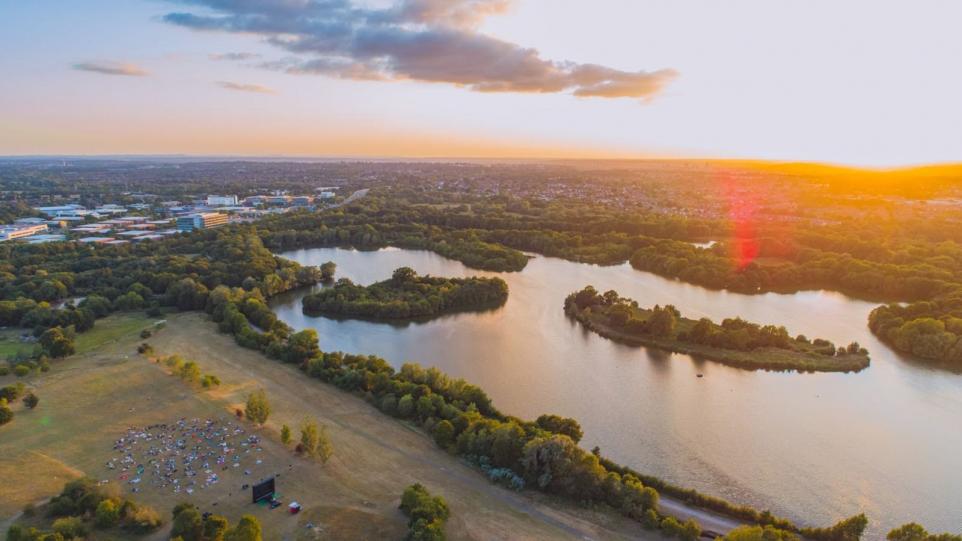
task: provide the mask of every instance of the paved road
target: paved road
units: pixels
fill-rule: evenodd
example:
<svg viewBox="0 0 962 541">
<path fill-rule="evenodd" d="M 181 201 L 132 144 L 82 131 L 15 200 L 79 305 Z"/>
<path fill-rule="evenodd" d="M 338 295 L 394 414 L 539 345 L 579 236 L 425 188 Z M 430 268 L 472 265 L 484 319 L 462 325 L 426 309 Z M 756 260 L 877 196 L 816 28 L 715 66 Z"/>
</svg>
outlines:
<svg viewBox="0 0 962 541">
<path fill-rule="evenodd" d="M 369 191 L 369 189 L 362 189 L 356 191 L 349 196 L 343 201 L 341 203 L 335 204 L 328 208 L 335 208 L 349 204 L 358 199 L 365 197 Z"/>
<path fill-rule="evenodd" d="M 659 501 L 659 507 L 662 512 L 666 514 L 671 515 L 681 520 L 694 519 L 700 524 L 703 530 L 724 534 L 746 523 L 699 508 L 692 507 L 682 501 L 666 496 L 662 495 Z"/>
</svg>

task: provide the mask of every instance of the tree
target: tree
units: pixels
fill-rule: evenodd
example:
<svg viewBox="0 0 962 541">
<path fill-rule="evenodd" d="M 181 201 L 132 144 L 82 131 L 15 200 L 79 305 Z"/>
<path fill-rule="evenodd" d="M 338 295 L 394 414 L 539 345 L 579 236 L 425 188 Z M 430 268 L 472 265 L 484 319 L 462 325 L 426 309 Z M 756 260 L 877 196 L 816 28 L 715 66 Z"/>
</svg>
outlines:
<svg viewBox="0 0 962 541">
<path fill-rule="evenodd" d="M 931 534 L 923 527 L 916 523 L 909 523 L 896 528 L 889 532 L 886 538 L 889 541 L 962 541 L 962 535 L 956 535 L 947 533 L 939 534 Z"/>
<path fill-rule="evenodd" d="M 204 522 L 204 527 L 203 531 L 204 541 L 224 541 L 226 533 L 228 532 L 230 526 L 227 518 L 219 515 L 210 515 Z"/>
<path fill-rule="evenodd" d="M 29 409 L 33 409 L 37 406 L 39 402 L 39 398 L 33 392 L 29 392 L 23 399 L 25 406 Z"/>
<path fill-rule="evenodd" d="M 580 442 L 583 436 L 583 432 L 578 422 L 574 419 L 561 417 L 557 415 L 549 414 L 545 414 L 537 418 L 536 423 L 539 427 L 550 432 L 567 435 L 576 443 Z"/>
<path fill-rule="evenodd" d="M 14 415 L 12 410 L 7 404 L 7 400 L 3 398 L 0 398 L 0 426 L 4 425 L 8 423 L 13 420 Z"/>
<path fill-rule="evenodd" d="M 244 413 L 250 421 L 262 426 L 267 420 L 271 412 L 271 408 L 265 392 L 262 388 L 248 395 Z"/>
<path fill-rule="evenodd" d="M 434 428 L 434 437 L 436 444 L 445 449 L 453 443 L 455 431 L 454 426 L 449 420 L 441 420 Z"/>
<path fill-rule="evenodd" d="M 224 537 L 225 541 L 262 541 L 262 529 L 258 519 L 251 515 L 243 515 L 236 526 L 228 531 Z"/>
<path fill-rule="evenodd" d="M 409 519 L 408 525 L 409 529 L 405 539 L 412 541 L 440 541 L 444 539 L 443 527 L 450 514 L 449 508 L 442 497 L 433 497 L 421 484 L 415 484 L 406 488 L 402 495 L 399 508 Z"/>
<path fill-rule="evenodd" d="M 184 380 L 191 383 L 195 383 L 200 380 L 201 373 L 200 369 L 196 362 L 192 361 L 188 361 L 181 366 L 178 372 L 179 376 Z"/>
<path fill-rule="evenodd" d="M 171 538 L 180 537 L 185 541 L 203 541 L 203 520 L 201 515 L 197 508 L 193 505 L 188 503 L 181 503 L 174 507 L 173 512 L 173 522 L 170 535 Z"/>
<path fill-rule="evenodd" d="M 307 329 L 290 335 L 283 360 L 290 363 L 303 364 L 310 359 L 320 354 L 320 351 L 317 332 L 313 329 Z"/>
<path fill-rule="evenodd" d="M 312 421 L 306 421 L 302 424 L 300 442 L 302 450 L 309 456 L 317 458 L 325 464 L 333 453 L 333 448 L 324 425 L 319 425 Z"/>
<path fill-rule="evenodd" d="M 284 445 L 288 445 L 291 441 L 291 429 L 287 424 L 282 425 L 280 434 L 281 440 Z"/>
<path fill-rule="evenodd" d="M 392 276 L 392 280 L 397 283 L 402 283 L 410 281 L 417 277 L 417 273 L 409 267 L 400 267 L 393 272 Z"/>
<path fill-rule="evenodd" d="M 45 331 L 39 338 L 39 342 L 45 353 L 51 357 L 56 358 L 66 357 L 75 353 L 75 345 L 71 333 L 65 331 L 60 327 L 53 327 Z"/>
<path fill-rule="evenodd" d="M 330 282 L 334 277 L 336 270 L 336 263 L 329 261 L 320 265 L 321 279 L 326 282 Z"/>
<path fill-rule="evenodd" d="M 398 401 L 397 408 L 398 415 L 402 418 L 407 418 L 411 417 L 415 409 L 415 405 L 413 397 L 411 394 L 406 394 Z"/>
<path fill-rule="evenodd" d="M 799 541 L 798 536 L 791 532 L 780 530 L 769 525 L 763 526 L 749 526 L 741 526 L 732 530 L 722 538 L 722 541 Z"/>
<path fill-rule="evenodd" d="M 95 517 L 95 524 L 97 528 L 106 529 L 114 526 L 120 521 L 120 510 L 117 504 L 114 500 L 108 498 L 101 501 L 96 508 Z"/>
</svg>

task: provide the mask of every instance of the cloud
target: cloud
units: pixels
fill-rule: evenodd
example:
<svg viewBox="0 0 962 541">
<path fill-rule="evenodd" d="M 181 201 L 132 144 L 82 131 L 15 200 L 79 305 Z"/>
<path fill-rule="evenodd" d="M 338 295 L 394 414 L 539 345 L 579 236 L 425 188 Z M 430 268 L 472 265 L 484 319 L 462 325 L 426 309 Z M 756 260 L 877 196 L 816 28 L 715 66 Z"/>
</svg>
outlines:
<svg viewBox="0 0 962 541">
<path fill-rule="evenodd" d="M 339 78 L 365 80 L 409 80 L 452 84 L 481 92 L 569 93 L 581 97 L 652 99 L 678 75 L 674 70 L 626 71 L 600 65 L 543 59 L 537 50 L 479 33 L 476 28 L 487 17 L 505 12 L 512 6 L 512 0 L 398 0 L 388 9 L 361 8 L 351 0 L 180 0 L 179 3 L 199 7 L 201 12 L 173 12 L 162 17 L 168 23 L 200 31 L 215 31 L 257 35 L 291 55 L 281 60 L 262 63 L 262 67 L 298 74 L 320 74 Z"/>
<path fill-rule="evenodd" d="M 274 94 L 277 92 L 271 88 L 262 85 L 238 83 L 229 81 L 217 81 L 216 84 L 221 87 L 227 89 L 239 91 L 266 94 Z"/>
<path fill-rule="evenodd" d="M 84 62 L 73 64 L 72 68 L 77 70 L 90 72 L 109 75 L 132 76 L 147 76 L 148 72 L 134 64 L 110 62 Z"/>
<path fill-rule="evenodd" d="M 260 58 L 260 54 L 244 52 L 232 52 L 230 53 L 216 53 L 208 55 L 210 60 L 219 61 L 242 61 Z"/>
</svg>

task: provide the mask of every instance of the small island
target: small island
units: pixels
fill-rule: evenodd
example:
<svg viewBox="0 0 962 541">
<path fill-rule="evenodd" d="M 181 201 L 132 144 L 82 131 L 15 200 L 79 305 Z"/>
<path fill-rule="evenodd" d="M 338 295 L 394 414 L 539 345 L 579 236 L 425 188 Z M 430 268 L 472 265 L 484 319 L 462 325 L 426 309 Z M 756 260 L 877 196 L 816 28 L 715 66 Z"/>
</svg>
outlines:
<svg viewBox="0 0 962 541">
<path fill-rule="evenodd" d="M 696 320 L 685 318 L 671 305 L 640 308 L 635 300 L 621 297 L 615 290 L 600 294 L 590 285 L 582 290 L 568 296 L 565 301 L 564 311 L 587 328 L 607 338 L 632 345 L 647 346 L 700 357 L 740 368 L 752 369 L 839 372 L 859 371 L 869 366 L 870 361 L 868 351 L 854 342 L 845 347 L 836 347 L 832 342 L 822 339 L 810 340 L 802 335 L 792 338 L 785 328 L 772 325 L 759 325 L 736 318 L 724 319 L 720 325 L 707 318 Z"/>
<path fill-rule="evenodd" d="M 499 307 L 507 301 L 508 287 L 504 280 L 497 278 L 444 278 L 418 275 L 412 268 L 402 267 L 394 271 L 390 279 L 367 286 L 357 285 L 347 279 L 340 279 L 334 285 L 303 297 L 303 311 L 309 315 L 328 315 L 372 319 L 406 319 L 429 318 L 448 313 L 485 310 Z"/>
</svg>

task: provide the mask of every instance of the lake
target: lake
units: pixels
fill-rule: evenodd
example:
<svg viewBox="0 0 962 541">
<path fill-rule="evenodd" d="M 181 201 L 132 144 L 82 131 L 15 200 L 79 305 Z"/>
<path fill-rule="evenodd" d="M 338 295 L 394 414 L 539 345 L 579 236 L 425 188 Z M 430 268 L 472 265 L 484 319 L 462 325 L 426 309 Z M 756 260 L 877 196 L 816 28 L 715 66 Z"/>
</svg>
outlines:
<svg viewBox="0 0 962 541">
<path fill-rule="evenodd" d="M 279 317 L 295 329 L 316 328 L 322 349 L 380 355 L 397 367 L 408 360 L 435 367 L 485 388 L 500 410 L 529 420 L 548 412 L 578 419 L 584 430 L 583 447 L 600 446 L 604 455 L 640 471 L 686 487 L 772 511 L 807 525 L 825 525 L 864 510 L 872 524 L 866 539 L 881 538 L 890 528 L 914 520 L 934 531 L 960 532 L 962 521 L 962 375 L 925 367 L 899 356 L 876 339 L 867 328 L 867 315 L 877 305 L 826 291 L 754 295 L 709 290 L 632 269 L 629 265 L 604 267 L 535 256 L 521 273 L 480 272 L 430 252 L 388 248 L 372 252 L 322 247 L 278 254 L 305 265 L 337 262 L 337 275 L 364 284 L 387 279 L 396 267 L 409 266 L 421 274 L 454 277 L 478 275 L 502 277 L 509 284 L 509 299 L 503 308 L 483 313 L 450 315 L 425 323 L 391 324 L 304 316 L 300 300 L 308 290 L 289 292 L 271 301 Z M 673 303 L 685 317 L 720 319 L 737 316 L 757 323 L 786 325 L 790 333 L 830 339 L 841 346 L 855 340 L 870 350 L 872 366 L 858 374 L 807 374 L 748 371 L 652 349 L 620 345 L 586 331 L 563 315 L 564 296 L 589 284 L 633 298 L 643 306 Z"/>
</svg>

